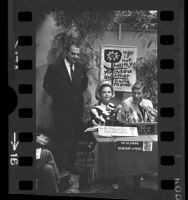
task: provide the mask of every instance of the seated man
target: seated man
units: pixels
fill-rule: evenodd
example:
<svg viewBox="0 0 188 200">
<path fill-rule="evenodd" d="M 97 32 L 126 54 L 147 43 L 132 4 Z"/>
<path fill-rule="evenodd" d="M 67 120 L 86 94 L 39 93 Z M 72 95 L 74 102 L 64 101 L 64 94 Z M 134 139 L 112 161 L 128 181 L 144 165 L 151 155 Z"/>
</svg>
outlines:
<svg viewBox="0 0 188 200">
<path fill-rule="evenodd" d="M 157 119 L 158 111 L 153 108 L 153 105 L 151 101 L 147 99 L 144 98 L 144 95 L 146 90 L 145 85 L 139 82 L 136 82 L 132 87 L 132 96 L 124 100 L 118 107 L 118 111 L 117 118 L 119 122 L 126 122 L 130 123 L 143 122 L 157 122 Z M 137 186 L 141 185 L 140 184 L 141 179 L 143 179 L 143 176 L 139 175 L 131 177 L 133 178 L 136 185 Z"/>
<path fill-rule="evenodd" d="M 59 171 L 56 165 L 55 161 L 51 152 L 47 149 L 45 145 L 47 145 L 48 141 L 48 138 L 42 134 L 38 135 L 37 134 L 36 140 L 37 144 L 36 155 L 36 160 L 37 180 L 37 192 L 40 194 L 48 194 L 59 193 L 59 189 L 58 185 L 59 181 Z"/>
<path fill-rule="evenodd" d="M 41 148 L 40 157 L 40 159 L 37 159 L 36 165 L 37 171 L 37 176 L 38 180 L 37 191 L 39 194 L 52 194 L 59 193 L 59 189 L 58 185 L 59 179 L 59 173 L 55 162 L 53 156 L 49 150 Z"/>
<path fill-rule="evenodd" d="M 143 98 L 144 96 L 145 90 L 145 86 L 140 83 L 141 82 L 136 82 L 132 87 L 132 97 L 130 97 L 124 100 L 118 107 L 119 111 L 118 112 L 117 119 L 121 122 L 153 122 L 157 121 L 157 110 L 154 109 L 151 101 Z"/>
<path fill-rule="evenodd" d="M 60 175 L 59 170 L 57 166 L 53 156 L 50 150 L 47 149 L 46 145 L 48 144 L 49 140 L 45 135 L 41 134 L 37 135 L 36 140 L 37 144 L 36 155 L 36 162 L 37 182 L 37 193 L 40 194 L 56 194 L 67 189 L 69 186 L 68 182 L 70 177 L 69 175 L 65 176 Z"/>
</svg>

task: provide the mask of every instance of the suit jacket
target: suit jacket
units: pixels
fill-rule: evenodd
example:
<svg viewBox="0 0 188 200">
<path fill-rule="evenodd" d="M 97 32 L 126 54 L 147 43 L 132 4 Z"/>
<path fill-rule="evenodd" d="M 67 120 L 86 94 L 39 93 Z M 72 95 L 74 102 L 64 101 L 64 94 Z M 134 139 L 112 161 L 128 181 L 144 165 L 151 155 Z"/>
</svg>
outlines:
<svg viewBox="0 0 188 200">
<path fill-rule="evenodd" d="M 67 69 L 65 65 L 64 60 L 61 60 L 49 65 L 46 73 L 44 77 L 43 87 L 46 92 L 52 97 L 53 101 L 53 106 L 54 120 L 56 131 L 60 135 L 66 135 L 70 137 L 75 134 L 76 130 L 80 130 L 82 122 L 82 118 L 84 106 L 83 91 L 87 89 L 88 84 L 88 80 L 85 67 L 80 64 L 75 64 L 74 82 L 72 82 L 68 73 Z"/>
</svg>

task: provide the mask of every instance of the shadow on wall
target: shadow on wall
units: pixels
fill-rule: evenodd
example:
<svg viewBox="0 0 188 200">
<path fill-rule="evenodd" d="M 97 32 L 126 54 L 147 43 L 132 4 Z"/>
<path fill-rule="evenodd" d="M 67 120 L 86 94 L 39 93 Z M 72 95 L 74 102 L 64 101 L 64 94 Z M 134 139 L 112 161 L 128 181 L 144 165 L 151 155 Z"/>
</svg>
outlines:
<svg viewBox="0 0 188 200">
<path fill-rule="evenodd" d="M 47 134 L 51 134 L 51 132 L 53 129 L 53 119 L 51 107 L 52 104 L 52 100 L 50 96 L 44 91 L 43 86 L 43 79 L 46 72 L 46 70 L 48 66 L 48 64 L 47 64 L 37 67 L 36 72 L 36 127 L 38 127 Z"/>
<path fill-rule="evenodd" d="M 43 82 L 46 71 L 49 65 L 57 60 L 55 53 L 56 55 L 56 50 L 50 47 L 46 57 L 47 61 L 47 63 L 43 65 L 37 66 L 36 71 L 36 127 L 41 128 L 39 129 L 45 132 L 45 134 L 49 135 L 53 134 L 53 128 L 54 126 L 52 109 L 51 108 L 52 104 L 52 100 L 50 96 L 44 91 L 43 86 Z"/>
<path fill-rule="evenodd" d="M 36 127 L 48 135 L 53 133 L 53 119 L 51 107 L 52 103 L 52 99 L 45 92 L 43 88 L 43 81 L 46 70 L 49 64 L 54 61 L 55 58 L 54 53 L 52 48 L 51 50 L 51 44 L 52 38 L 56 35 L 58 30 L 53 21 L 51 15 L 46 15 L 45 19 L 44 20 L 37 29 L 36 32 L 36 85 Z"/>
</svg>

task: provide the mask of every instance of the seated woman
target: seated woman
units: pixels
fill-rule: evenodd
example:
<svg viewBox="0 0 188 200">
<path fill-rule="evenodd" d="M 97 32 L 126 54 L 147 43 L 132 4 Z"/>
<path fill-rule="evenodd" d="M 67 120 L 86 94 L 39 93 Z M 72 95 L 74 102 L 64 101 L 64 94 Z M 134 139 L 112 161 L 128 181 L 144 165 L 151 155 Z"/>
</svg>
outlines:
<svg viewBox="0 0 188 200">
<path fill-rule="evenodd" d="M 115 96 L 115 94 L 113 88 L 110 82 L 106 81 L 101 81 L 101 82 L 96 89 L 95 94 L 95 96 L 98 101 L 91 109 L 91 113 L 90 111 L 92 125 L 97 126 L 103 126 L 114 125 L 114 123 L 112 123 L 116 120 L 117 116 L 116 113 L 116 108 L 114 104 L 109 101 Z M 113 178 L 112 181 L 112 188 L 117 189 L 119 188 L 118 181 L 118 179 L 117 178 Z"/>
<path fill-rule="evenodd" d="M 97 126 L 112 125 L 112 121 L 116 119 L 116 109 L 114 104 L 109 102 L 111 101 L 110 100 L 115 96 L 113 88 L 110 82 L 106 81 L 102 81 L 98 86 L 96 89 L 95 94 L 95 96 L 98 101 L 91 109 L 90 115 L 91 117 L 91 121 L 92 125 Z"/>
</svg>

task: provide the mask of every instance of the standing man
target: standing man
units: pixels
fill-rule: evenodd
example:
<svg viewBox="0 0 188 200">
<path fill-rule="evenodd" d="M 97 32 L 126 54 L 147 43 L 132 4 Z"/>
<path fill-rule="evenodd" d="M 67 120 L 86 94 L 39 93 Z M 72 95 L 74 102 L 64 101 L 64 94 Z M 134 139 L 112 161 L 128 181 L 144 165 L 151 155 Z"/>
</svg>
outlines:
<svg viewBox="0 0 188 200">
<path fill-rule="evenodd" d="M 88 84 L 88 80 L 86 72 L 85 66 L 78 63 L 80 56 L 80 46 L 78 42 L 70 41 L 68 46 L 66 50 L 66 56 L 58 61 L 48 66 L 48 68 L 44 78 L 43 86 L 45 91 L 50 95 L 53 101 L 52 110 L 53 108 L 55 130 L 54 134 L 55 148 L 54 156 L 57 162 L 59 169 L 63 169 L 67 170 L 73 174 L 77 174 L 75 166 L 76 153 L 77 153 L 76 147 L 81 135 L 83 129 L 82 122 L 82 118 L 84 106 L 83 92 L 87 89 Z M 65 151 L 67 154 L 66 159 L 63 159 Z"/>
</svg>

